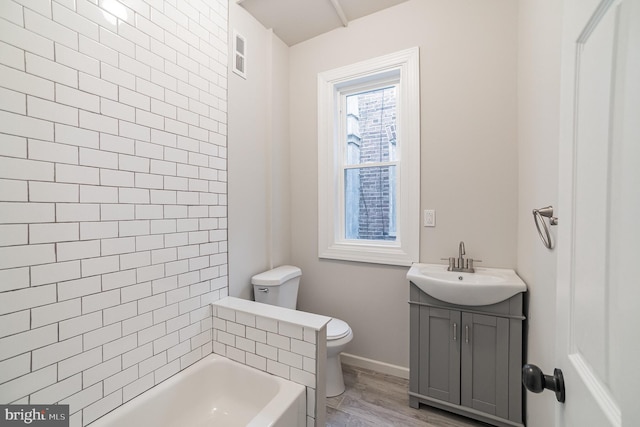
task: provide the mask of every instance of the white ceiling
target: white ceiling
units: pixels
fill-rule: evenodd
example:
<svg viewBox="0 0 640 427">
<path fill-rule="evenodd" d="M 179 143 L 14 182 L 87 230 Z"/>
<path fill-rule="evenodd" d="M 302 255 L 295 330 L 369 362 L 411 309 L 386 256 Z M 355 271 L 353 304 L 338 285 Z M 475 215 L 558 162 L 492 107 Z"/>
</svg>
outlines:
<svg viewBox="0 0 640 427">
<path fill-rule="evenodd" d="M 342 26 L 347 26 L 348 22 L 398 4 L 408 0 L 235 0 L 268 29 L 273 29 L 274 33 L 289 46 L 296 44 Z"/>
</svg>

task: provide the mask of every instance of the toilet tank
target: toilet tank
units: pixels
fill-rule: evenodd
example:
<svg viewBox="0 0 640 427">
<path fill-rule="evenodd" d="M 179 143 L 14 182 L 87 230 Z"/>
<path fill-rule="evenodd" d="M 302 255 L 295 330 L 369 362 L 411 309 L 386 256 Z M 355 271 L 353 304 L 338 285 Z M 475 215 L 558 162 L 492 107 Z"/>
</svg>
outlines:
<svg viewBox="0 0 640 427">
<path fill-rule="evenodd" d="M 251 280 L 254 291 L 255 301 L 296 310 L 298 288 L 301 275 L 301 269 L 297 267 L 285 265 L 253 276 Z"/>
</svg>

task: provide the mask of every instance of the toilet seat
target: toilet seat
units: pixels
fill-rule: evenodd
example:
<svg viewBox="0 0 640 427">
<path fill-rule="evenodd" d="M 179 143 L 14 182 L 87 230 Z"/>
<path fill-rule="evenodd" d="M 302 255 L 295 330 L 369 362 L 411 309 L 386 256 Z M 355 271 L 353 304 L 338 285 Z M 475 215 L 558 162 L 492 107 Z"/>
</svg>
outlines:
<svg viewBox="0 0 640 427">
<path fill-rule="evenodd" d="M 337 318 L 333 318 L 327 325 L 327 340 L 337 340 L 346 336 L 351 332 L 349 325 L 345 322 Z"/>
</svg>

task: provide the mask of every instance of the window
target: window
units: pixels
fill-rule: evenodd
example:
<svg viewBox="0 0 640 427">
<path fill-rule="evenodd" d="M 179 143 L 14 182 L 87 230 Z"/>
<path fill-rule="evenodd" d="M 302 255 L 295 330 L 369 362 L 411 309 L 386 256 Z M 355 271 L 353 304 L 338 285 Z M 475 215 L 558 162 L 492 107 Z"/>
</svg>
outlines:
<svg viewBox="0 0 640 427">
<path fill-rule="evenodd" d="M 326 258 L 397 265 L 408 265 L 418 260 L 419 242 L 419 158 L 420 154 L 419 63 L 418 48 L 414 48 L 322 73 L 318 77 L 319 213 L 319 257 Z"/>
</svg>

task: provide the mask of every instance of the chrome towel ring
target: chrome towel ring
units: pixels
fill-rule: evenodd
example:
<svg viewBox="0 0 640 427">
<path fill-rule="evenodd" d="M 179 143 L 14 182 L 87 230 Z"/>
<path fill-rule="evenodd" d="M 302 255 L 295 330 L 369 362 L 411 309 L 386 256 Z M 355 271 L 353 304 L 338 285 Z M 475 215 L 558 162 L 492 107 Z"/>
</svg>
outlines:
<svg viewBox="0 0 640 427">
<path fill-rule="evenodd" d="M 549 218 L 549 225 L 554 226 L 558 224 L 558 218 L 553 216 L 553 206 L 549 206 L 538 209 L 534 209 L 533 212 L 534 222 L 539 235 L 545 247 L 549 249 L 553 249 L 553 244 L 549 230 L 547 225 L 543 217 Z"/>
</svg>

